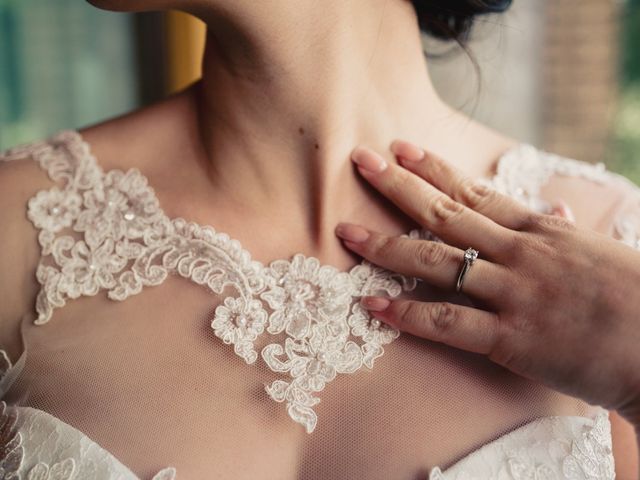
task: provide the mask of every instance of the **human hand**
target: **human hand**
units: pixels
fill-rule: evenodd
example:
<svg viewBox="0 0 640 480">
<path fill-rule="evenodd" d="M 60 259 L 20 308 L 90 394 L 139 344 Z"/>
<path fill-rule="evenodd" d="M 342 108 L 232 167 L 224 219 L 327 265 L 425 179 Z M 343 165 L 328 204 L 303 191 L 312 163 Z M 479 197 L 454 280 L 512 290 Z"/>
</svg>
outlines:
<svg viewBox="0 0 640 480">
<path fill-rule="evenodd" d="M 361 147 L 354 150 L 353 158 L 362 177 L 421 225 L 447 243 L 387 235 L 352 224 L 340 224 L 335 230 L 348 248 L 381 267 L 418 278 L 438 287 L 454 289 L 466 247 L 473 246 L 481 253 L 466 275 L 461 291 L 483 304 L 483 309 L 446 302 L 425 302 L 414 300 L 364 296 L 361 303 L 377 318 L 408 333 L 470 351 L 487 355 L 489 359 L 520 375 L 543 383 L 559 391 L 617 411 L 630 422 L 640 426 L 640 253 L 620 242 L 593 231 L 577 227 L 567 218 L 534 212 L 515 200 L 465 176 L 446 161 L 407 142 L 396 140 L 391 147 L 400 165 L 388 164 L 374 151 Z"/>
</svg>

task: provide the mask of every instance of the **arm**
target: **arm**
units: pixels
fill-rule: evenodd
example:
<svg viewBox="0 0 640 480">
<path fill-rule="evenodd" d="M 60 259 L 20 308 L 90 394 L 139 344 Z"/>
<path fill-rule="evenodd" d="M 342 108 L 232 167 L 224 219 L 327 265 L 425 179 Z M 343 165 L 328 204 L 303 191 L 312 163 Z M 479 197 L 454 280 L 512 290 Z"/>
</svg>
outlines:
<svg viewBox="0 0 640 480">
<path fill-rule="evenodd" d="M 636 442 L 638 446 L 638 454 L 636 458 L 638 464 L 639 463 L 640 463 L 640 421 L 636 423 Z M 640 480 L 640 465 L 638 467 L 638 477 Z"/>
<path fill-rule="evenodd" d="M 639 468 L 638 460 L 640 456 L 640 422 L 634 423 L 626 419 L 615 411 L 610 411 L 609 420 L 610 418 L 613 449 L 615 464 L 616 477 L 620 480 L 635 479 L 638 474 Z"/>
</svg>

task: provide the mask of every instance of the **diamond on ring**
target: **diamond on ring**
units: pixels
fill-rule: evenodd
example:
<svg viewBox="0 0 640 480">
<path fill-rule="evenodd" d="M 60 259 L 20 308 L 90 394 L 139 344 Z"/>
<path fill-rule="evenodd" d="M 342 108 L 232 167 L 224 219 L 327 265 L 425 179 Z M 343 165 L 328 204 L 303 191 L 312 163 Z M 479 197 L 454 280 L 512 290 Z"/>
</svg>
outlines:
<svg viewBox="0 0 640 480">
<path fill-rule="evenodd" d="M 456 293 L 461 291 L 464 278 L 468 270 L 478 257 L 479 253 L 478 251 L 470 247 L 464 252 L 463 263 L 459 273 L 456 284 Z"/>
<path fill-rule="evenodd" d="M 465 251 L 464 256 L 464 260 L 473 263 L 477 258 L 479 253 L 478 251 L 473 249 L 474 248 L 469 248 Z"/>
</svg>

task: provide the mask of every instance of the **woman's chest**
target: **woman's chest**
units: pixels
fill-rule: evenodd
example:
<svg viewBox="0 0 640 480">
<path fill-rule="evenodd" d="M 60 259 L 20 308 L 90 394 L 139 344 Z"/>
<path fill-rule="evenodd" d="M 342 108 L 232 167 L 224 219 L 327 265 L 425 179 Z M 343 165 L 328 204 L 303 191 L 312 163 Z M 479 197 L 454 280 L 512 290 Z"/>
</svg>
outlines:
<svg viewBox="0 0 640 480">
<path fill-rule="evenodd" d="M 27 361 L 23 373 L 6 398 L 49 412 L 89 436 L 143 478 L 165 465 L 175 465 L 182 478 L 305 478 L 413 478 L 428 466 L 447 464 L 497 435 L 537 416 L 579 413 L 579 403 L 514 376 L 483 358 L 402 334 L 386 344 L 370 369 L 365 364 L 350 372 L 353 358 L 336 353 L 335 337 L 326 334 L 322 341 L 305 350 L 297 347 L 305 343 L 284 331 L 275 335 L 263 330 L 253 345 L 259 357 L 251 364 L 234 351 L 235 344 L 217 336 L 212 324 L 223 298 L 172 276 L 165 283 L 119 303 L 98 296 L 70 302 L 46 325 L 26 328 Z M 318 422 L 310 434 L 293 417 L 300 418 L 305 392 L 319 400 L 311 406 Z M 289 389 L 282 398 L 267 391 L 279 382 L 291 384 L 303 376 L 306 380 L 298 390 Z M 360 339 L 351 331 L 346 341 L 357 345 Z M 283 352 L 268 357 L 264 349 L 276 350 L 279 344 Z M 304 312 L 291 308 L 288 314 L 304 317 Z"/>
</svg>

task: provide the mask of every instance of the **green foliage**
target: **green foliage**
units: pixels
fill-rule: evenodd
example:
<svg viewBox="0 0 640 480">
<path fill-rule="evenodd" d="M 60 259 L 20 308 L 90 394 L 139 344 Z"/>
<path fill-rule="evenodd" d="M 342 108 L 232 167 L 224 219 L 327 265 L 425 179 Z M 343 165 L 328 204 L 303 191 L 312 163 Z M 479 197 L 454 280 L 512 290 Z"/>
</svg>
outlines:
<svg viewBox="0 0 640 480">
<path fill-rule="evenodd" d="M 640 185 L 640 82 L 639 82 L 623 89 L 621 95 L 619 103 L 619 108 L 614 122 L 612 146 L 609 164 L 608 167 L 628 177 L 636 183 Z"/>
<path fill-rule="evenodd" d="M 624 85 L 632 84 L 640 81 L 640 54 L 637 49 L 640 44 L 640 0 L 627 0 L 623 8 L 623 14 L 621 19 L 622 25 L 622 79 Z"/>
<path fill-rule="evenodd" d="M 81 0 L 0 0 L 0 150 L 22 143 L 42 138 L 64 128 L 76 128 L 129 111 L 137 104 L 136 91 L 132 17 L 126 14 L 102 11 Z"/>
<path fill-rule="evenodd" d="M 627 0 L 623 8 L 621 38 L 621 79 L 619 105 L 613 125 L 613 136 L 611 146 L 609 167 L 628 177 L 636 183 L 640 185 L 640 53 L 638 49 L 640 42 L 640 0 Z"/>
</svg>

